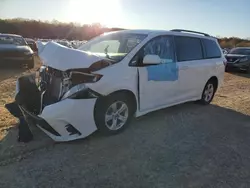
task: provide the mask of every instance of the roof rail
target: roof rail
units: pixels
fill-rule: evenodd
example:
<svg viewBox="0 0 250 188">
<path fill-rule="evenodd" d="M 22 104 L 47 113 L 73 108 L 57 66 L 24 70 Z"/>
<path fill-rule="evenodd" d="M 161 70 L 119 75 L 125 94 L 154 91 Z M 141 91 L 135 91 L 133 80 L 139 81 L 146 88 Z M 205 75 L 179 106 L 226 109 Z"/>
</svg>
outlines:
<svg viewBox="0 0 250 188">
<path fill-rule="evenodd" d="M 203 35 L 208 37 L 211 35 L 204 33 L 190 30 L 178 29 L 173 29 L 169 31 L 179 32 L 183 32 L 194 33 Z"/>
</svg>

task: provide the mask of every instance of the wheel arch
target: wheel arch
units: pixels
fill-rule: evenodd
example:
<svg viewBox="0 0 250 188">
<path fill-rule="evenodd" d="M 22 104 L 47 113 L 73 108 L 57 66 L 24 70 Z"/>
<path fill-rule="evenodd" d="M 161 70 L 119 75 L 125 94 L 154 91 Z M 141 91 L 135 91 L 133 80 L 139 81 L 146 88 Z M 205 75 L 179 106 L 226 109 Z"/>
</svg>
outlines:
<svg viewBox="0 0 250 188">
<path fill-rule="evenodd" d="M 212 82 L 215 84 L 215 91 L 217 91 L 218 87 L 219 81 L 217 77 L 218 76 L 213 76 L 209 78 L 206 84 L 211 81 Z"/>
<path fill-rule="evenodd" d="M 121 89 L 116 91 L 115 91 L 108 94 L 109 95 L 102 96 L 98 98 L 97 99 L 94 109 L 94 113 L 97 113 L 96 110 L 97 109 L 99 105 L 101 105 L 102 102 L 106 102 L 104 101 L 108 98 L 106 97 L 111 97 L 117 95 L 123 94 L 128 100 L 129 98 L 129 102 L 130 100 L 132 105 L 133 110 L 133 114 L 137 111 L 138 105 L 138 103 L 136 95 L 133 91 L 126 89 Z"/>
</svg>

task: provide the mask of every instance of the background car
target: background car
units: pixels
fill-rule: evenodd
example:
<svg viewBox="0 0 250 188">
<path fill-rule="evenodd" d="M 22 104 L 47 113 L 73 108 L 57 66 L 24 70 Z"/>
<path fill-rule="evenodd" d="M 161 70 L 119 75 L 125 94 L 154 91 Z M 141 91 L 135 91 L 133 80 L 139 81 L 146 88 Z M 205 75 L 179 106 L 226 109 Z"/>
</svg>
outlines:
<svg viewBox="0 0 250 188">
<path fill-rule="evenodd" d="M 34 52 L 37 52 L 38 50 L 37 46 L 36 41 L 30 38 L 25 38 L 25 39 L 27 43 Z"/>
<path fill-rule="evenodd" d="M 73 48 L 71 44 L 71 43 L 66 40 L 58 40 L 56 41 L 57 43 L 69 48 Z"/>
<path fill-rule="evenodd" d="M 229 51 L 229 53 L 225 55 L 225 56 L 227 60 L 226 71 L 233 70 L 243 70 L 249 73 L 250 73 L 250 47 L 236 47 L 238 48 L 233 48 L 233 49 Z"/>
<path fill-rule="evenodd" d="M 23 37 L 19 35 L 9 34 L 0 34 L 0 64 L 3 65 L 27 65 L 28 68 L 33 68 L 34 66 L 34 54 L 33 50 L 29 47 L 27 43 Z"/>
</svg>

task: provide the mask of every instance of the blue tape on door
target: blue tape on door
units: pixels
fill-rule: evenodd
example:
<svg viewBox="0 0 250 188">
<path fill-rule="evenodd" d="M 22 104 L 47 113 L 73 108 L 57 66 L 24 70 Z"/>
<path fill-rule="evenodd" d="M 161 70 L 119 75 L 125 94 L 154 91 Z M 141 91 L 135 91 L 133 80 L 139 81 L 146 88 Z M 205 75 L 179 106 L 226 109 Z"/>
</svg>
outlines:
<svg viewBox="0 0 250 188">
<path fill-rule="evenodd" d="M 178 67 L 176 63 L 164 63 L 162 64 L 150 66 L 147 67 L 148 77 L 148 81 L 152 80 L 155 81 L 174 81 L 178 80 L 179 72 L 179 71 Z"/>
</svg>

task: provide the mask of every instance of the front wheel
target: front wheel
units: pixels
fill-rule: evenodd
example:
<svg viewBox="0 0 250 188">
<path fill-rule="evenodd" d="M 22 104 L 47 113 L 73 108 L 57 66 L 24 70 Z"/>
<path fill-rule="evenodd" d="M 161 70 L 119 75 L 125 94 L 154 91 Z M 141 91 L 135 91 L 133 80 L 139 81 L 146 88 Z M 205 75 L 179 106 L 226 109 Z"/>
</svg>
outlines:
<svg viewBox="0 0 250 188">
<path fill-rule="evenodd" d="M 214 96 L 216 91 L 216 84 L 211 80 L 209 80 L 205 86 L 203 91 L 201 100 L 199 102 L 204 105 L 210 104 L 213 99 Z"/>
<path fill-rule="evenodd" d="M 117 95 L 112 95 L 104 99 L 97 104 L 95 111 L 95 119 L 97 127 L 100 131 L 101 132 L 105 134 L 116 134 L 120 132 L 125 129 L 128 125 L 131 119 L 133 114 L 133 110 L 132 105 L 130 101 L 125 95 L 121 94 L 115 94 Z"/>
</svg>

